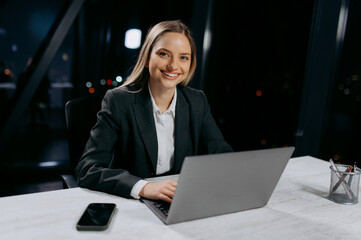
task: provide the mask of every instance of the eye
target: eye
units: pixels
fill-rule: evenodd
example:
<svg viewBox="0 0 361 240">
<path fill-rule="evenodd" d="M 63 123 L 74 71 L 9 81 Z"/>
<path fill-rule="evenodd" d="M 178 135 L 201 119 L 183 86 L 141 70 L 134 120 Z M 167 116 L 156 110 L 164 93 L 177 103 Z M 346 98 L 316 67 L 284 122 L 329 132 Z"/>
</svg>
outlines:
<svg viewBox="0 0 361 240">
<path fill-rule="evenodd" d="M 169 57 L 169 54 L 165 52 L 159 52 L 159 54 L 158 52 L 159 56 L 164 57 Z"/>
<path fill-rule="evenodd" d="M 187 56 L 181 56 L 180 60 L 181 58 L 181 61 L 188 61 L 189 59 L 189 57 Z"/>
</svg>

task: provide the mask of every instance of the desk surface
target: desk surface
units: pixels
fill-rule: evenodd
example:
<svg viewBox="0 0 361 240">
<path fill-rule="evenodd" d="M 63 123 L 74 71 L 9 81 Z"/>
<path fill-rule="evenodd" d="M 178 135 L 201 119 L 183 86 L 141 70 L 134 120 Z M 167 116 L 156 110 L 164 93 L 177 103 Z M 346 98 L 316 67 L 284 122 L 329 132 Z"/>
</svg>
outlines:
<svg viewBox="0 0 361 240">
<path fill-rule="evenodd" d="M 262 208 L 219 216 L 171 225 L 165 225 L 143 204 L 136 200 L 126 199 L 102 193 L 79 188 L 0 198 L 0 239 L 120 239 L 223 239 L 293 239 L 350 239 L 361 238 L 361 209 L 360 204 L 350 206 L 337 204 L 327 199 L 330 180 L 329 166 L 328 162 L 309 157 L 291 158 L 268 204 Z M 108 230 L 101 232 L 77 232 L 75 224 L 86 207 L 90 202 L 114 202 L 117 206 L 117 211 Z"/>
</svg>

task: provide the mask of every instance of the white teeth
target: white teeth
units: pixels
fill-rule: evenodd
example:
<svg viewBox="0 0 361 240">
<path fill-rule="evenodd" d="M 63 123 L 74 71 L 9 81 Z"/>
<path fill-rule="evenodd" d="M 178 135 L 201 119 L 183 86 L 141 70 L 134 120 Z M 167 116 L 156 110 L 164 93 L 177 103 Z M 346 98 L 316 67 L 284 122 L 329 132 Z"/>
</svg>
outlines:
<svg viewBox="0 0 361 240">
<path fill-rule="evenodd" d="M 177 74 L 173 74 L 165 72 L 163 72 L 164 74 L 171 77 L 175 77 L 179 75 Z"/>
</svg>

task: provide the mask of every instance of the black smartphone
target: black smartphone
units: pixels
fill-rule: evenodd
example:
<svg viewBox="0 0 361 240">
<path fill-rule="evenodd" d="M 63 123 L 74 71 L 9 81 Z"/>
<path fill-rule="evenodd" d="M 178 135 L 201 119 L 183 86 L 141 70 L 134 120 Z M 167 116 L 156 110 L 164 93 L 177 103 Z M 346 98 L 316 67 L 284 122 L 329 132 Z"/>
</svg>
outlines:
<svg viewBox="0 0 361 240">
<path fill-rule="evenodd" d="M 76 226 L 78 231 L 79 230 L 93 230 L 97 231 L 104 230 L 108 227 L 116 208 L 116 205 L 113 203 L 90 203 L 85 210 L 78 222 Z"/>
</svg>

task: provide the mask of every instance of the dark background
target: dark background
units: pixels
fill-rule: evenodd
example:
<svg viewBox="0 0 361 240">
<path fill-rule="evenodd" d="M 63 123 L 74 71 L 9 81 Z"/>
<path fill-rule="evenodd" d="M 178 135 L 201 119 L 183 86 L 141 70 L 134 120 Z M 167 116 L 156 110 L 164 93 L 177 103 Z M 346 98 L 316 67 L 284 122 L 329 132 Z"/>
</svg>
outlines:
<svg viewBox="0 0 361 240">
<path fill-rule="evenodd" d="M 123 84 L 115 80 L 118 75 L 125 81 L 135 63 L 139 49 L 127 49 L 124 45 L 125 30 L 136 28 L 142 30 L 142 41 L 150 26 L 164 20 L 181 19 L 192 31 L 197 45 L 198 67 L 190 86 L 205 91 L 211 106 L 213 115 L 227 140 L 236 151 L 291 146 L 296 146 L 294 157 L 308 155 L 326 160 L 330 158 L 343 163 L 361 162 L 359 148 L 361 143 L 360 110 L 361 93 L 360 88 L 361 48 L 360 20 L 361 3 L 356 0 L 330 1 L 323 0 L 287 1 L 262 0 L 258 1 L 190 0 L 179 1 L 161 0 L 148 1 L 144 0 L 130 1 L 86 0 L 71 27 L 64 32 L 65 37 L 46 68 L 35 85 L 30 80 L 38 66 L 37 61 L 42 55 L 64 11 L 71 1 L 21 0 L 5 0 L 0 3 L 0 130 L 13 129 L 7 136 L 1 135 L 0 158 L 1 196 L 62 188 L 58 175 L 71 172 L 64 113 L 64 106 L 67 101 L 92 94 L 102 96 L 109 89 Z M 14 121 L 7 121 L 17 107 L 18 102 L 24 110 Z M 29 83 L 34 86 L 34 94 L 25 90 Z M 29 101 L 18 101 L 25 94 L 29 94 Z M 95 93 L 89 93 L 90 84 Z M 110 79 L 110 86 L 103 83 Z"/>
</svg>

